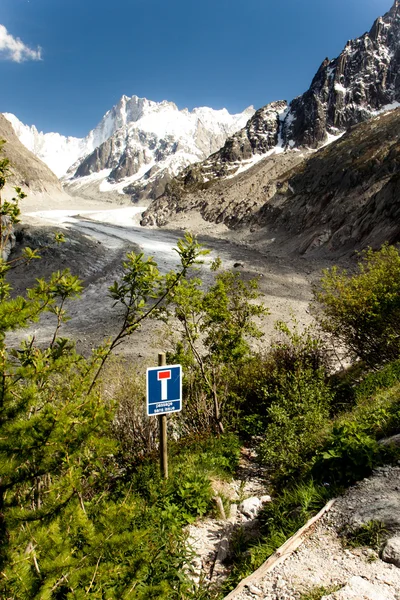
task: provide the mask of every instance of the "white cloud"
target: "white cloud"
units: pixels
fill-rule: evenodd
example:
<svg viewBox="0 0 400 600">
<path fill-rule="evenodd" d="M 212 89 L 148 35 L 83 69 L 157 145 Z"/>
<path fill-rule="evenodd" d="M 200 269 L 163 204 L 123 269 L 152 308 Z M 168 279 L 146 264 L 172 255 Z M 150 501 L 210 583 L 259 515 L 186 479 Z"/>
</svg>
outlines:
<svg viewBox="0 0 400 600">
<path fill-rule="evenodd" d="M 14 38 L 11 34 L 9 34 L 5 26 L 0 24 L 0 58 L 19 63 L 28 60 L 41 60 L 41 49 L 39 46 L 36 50 L 28 47 L 18 38 Z"/>
</svg>

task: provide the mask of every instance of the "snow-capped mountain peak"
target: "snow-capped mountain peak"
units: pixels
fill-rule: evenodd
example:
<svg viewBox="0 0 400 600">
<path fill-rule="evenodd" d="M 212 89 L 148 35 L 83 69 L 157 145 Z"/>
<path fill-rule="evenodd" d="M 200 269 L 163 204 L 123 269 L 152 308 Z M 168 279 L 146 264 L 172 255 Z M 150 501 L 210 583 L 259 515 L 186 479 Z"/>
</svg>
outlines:
<svg viewBox="0 0 400 600">
<path fill-rule="evenodd" d="M 83 194 L 88 186 L 93 191 L 93 180 L 97 189 L 113 191 L 113 185 L 118 184 L 118 192 L 122 192 L 123 187 L 138 180 L 152 168 L 168 176 L 173 175 L 192 162 L 204 159 L 223 145 L 227 137 L 242 128 L 255 111 L 251 106 L 241 113 L 232 116 L 226 109 L 216 110 L 206 107 L 179 110 L 175 104 L 169 101 L 155 102 L 135 95 L 131 97 L 123 95 L 115 106 L 108 111 L 97 126 L 84 138 L 63 137 L 59 134 L 38 132 L 35 126 L 25 126 L 14 115 L 6 114 L 23 144 L 38 156 L 59 176 L 74 181 L 70 185 L 72 190 Z M 100 186 L 106 176 L 108 184 Z M 91 181 L 86 180 L 91 175 Z"/>
</svg>

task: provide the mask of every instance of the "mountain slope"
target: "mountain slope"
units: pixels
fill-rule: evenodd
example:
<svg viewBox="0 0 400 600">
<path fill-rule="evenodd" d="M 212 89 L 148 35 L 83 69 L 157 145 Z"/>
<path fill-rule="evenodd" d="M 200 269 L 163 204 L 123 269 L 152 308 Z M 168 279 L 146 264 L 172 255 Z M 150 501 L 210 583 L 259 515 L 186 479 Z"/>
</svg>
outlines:
<svg viewBox="0 0 400 600">
<path fill-rule="evenodd" d="M 33 194 L 41 193 L 54 194 L 62 194 L 62 187 L 56 175 L 38 158 L 23 145 L 18 139 L 10 122 L 0 113 L 0 139 L 4 139 L 7 143 L 4 147 L 4 155 L 10 160 L 12 173 L 9 179 L 9 184 L 21 186 L 26 193 Z"/>
<path fill-rule="evenodd" d="M 290 152 L 268 157 L 247 171 L 227 180 L 220 180 L 210 187 L 192 182 L 192 192 L 188 181 L 183 189 L 175 181 L 170 184 L 168 194 L 156 200 L 143 215 L 142 225 L 161 225 L 173 222 L 182 213 L 199 212 L 206 221 L 224 223 L 231 228 L 241 230 L 241 235 L 251 243 L 258 243 L 266 247 L 271 243 L 301 253 L 315 252 L 344 253 L 370 245 L 378 248 L 385 240 L 391 243 L 400 242 L 400 109 L 396 109 L 354 126 L 344 136 L 325 147 L 313 153 Z"/>
<path fill-rule="evenodd" d="M 400 108 L 352 127 L 341 139 L 312 155 L 292 174 L 280 180 L 278 189 L 274 196 L 253 215 L 250 221 L 276 230 L 283 229 L 290 234 L 291 243 L 303 253 L 322 247 L 330 253 L 339 252 L 370 246 L 378 248 L 386 241 L 393 244 L 400 241 L 400 146 L 398 142 L 400 135 Z"/>
</svg>

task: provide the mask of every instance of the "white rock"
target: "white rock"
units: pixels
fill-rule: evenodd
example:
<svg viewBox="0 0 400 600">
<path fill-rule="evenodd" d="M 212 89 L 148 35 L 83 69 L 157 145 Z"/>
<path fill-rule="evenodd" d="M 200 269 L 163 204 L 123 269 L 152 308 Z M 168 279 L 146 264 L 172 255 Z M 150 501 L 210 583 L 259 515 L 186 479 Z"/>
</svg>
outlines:
<svg viewBox="0 0 400 600">
<path fill-rule="evenodd" d="M 250 593 L 256 596 L 260 596 L 262 593 L 262 592 L 259 588 L 255 586 L 250 584 L 251 585 L 247 586 Z"/>
<path fill-rule="evenodd" d="M 250 497 L 245 500 L 239 505 L 238 510 L 243 514 L 252 520 L 256 517 L 262 506 L 262 503 L 260 499 L 256 497 Z"/>
<path fill-rule="evenodd" d="M 267 503 L 268 503 L 272 501 L 272 500 L 271 496 L 267 495 L 263 495 L 265 496 L 261 496 L 260 500 L 262 504 Z"/>
<path fill-rule="evenodd" d="M 382 560 L 388 563 L 394 564 L 396 566 L 400 568 L 400 537 L 396 536 L 398 537 L 393 537 L 388 540 L 385 547 L 382 553 Z"/>
<path fill-rule="evenodd" d="M 328 596 L 324 596 L 321 600 L 396 600 L 394 593 L 387 585 L 374 584 L 361 577 L 356 576 L 351 578 L 347 584 L 340 590 Z"/>
</svg>

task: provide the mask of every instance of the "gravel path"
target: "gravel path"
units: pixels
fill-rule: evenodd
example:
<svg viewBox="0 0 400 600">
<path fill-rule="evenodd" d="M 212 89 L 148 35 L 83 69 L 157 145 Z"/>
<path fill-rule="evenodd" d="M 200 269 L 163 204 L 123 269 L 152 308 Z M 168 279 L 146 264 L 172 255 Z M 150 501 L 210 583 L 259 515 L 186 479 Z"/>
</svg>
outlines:
<svg viewBox="0 0 400 600">
<path fill-rule="evenodd" d="M 262 498 L 267 496 L 268 488 L 265 470 L 255 461 L 255 452 L 248 448 L 242 448 L 238 472 L 235 479 L 229 483 L 217 479 L 211 483 L 216 497 L 223 497 L 229 500 L 230 508 L 227 519 L 217 518 L 209 518 L 197 521 L 187 528 L 188 536 L 188 543 L 194 554 L 192 565 L 194 572 L 193 580 L 202 582 L 218 587 L 229 573 L 229 567 L 224 563 L 229 551 L 230 541 L 236 530 L 241 527 L 249 537 L 258 531 L 258 521 L 248 517 L 241 512 L 241 501 L 250 498 Z"/>
<path fill-rule="evenodd" d="M 341 532 L 344 528 L 355 528 L 372 520 L 383 522 L 388 530 L 388 537 L 400 534 L 400 467 L 385 467 L 375 471 L 372 477 L 364 480 L 348 490 L 346 494 L 335 502 L 332 509 L 312 528 L 310 533 L 300 547 L 290 556 L 264 577 L 251 583 L 235 596 L 235 600 L 298 600 L 302 595 L 318 588 L 342 589 L 323 597 L 335 600 L 341 600 L 353 598 L 359 600 L 400 600 L 400 568 L 382 561 L 377 552 L 368 547 L 344 548 Z"/>
</svg>

